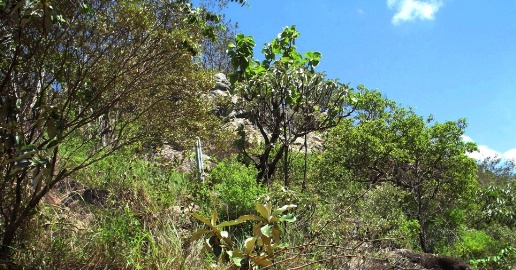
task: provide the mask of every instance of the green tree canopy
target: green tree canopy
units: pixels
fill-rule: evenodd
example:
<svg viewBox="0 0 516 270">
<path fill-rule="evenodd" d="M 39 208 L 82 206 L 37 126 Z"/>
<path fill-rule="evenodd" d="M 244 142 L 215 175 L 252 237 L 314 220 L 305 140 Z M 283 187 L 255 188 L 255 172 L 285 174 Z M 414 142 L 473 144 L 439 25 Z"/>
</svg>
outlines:
<svg viewBox="0 0 516 270">
<path fill-rule="evenodd" d="M 439 123 L 433 121 L 432 117 L 425 119 L 417 114 L 411 109 L 407 109 L 397 106 L 395 102 L 383 98 L 379 92 L 360 87 L 354 95 L 358 109 L 353 117 L 343 122 L 329 134 L 321 165 L 322 177 L 327 181 L 336 181 L 338 185 L 346 185 L 347 181 L 359 181 L 373 186 L 383 182 L 391 182 L 407 191 L 411 194 L 411 198 L 400 206 L 406 215 L 420 223 L 420 247 L 427 252 L 432 251 L 446 229 L 452 227 L 448 218 L 454 209 L 465 207 L 474 194 L 476 186 L 475 175 L 476 163 L 465 154 L 476 149 L 474 144 L 464 142 L 461 137 L 464 133 L 466 123 L 464 119 Z"/>
<path fill-rule="evenodd" d="M 0 7 L 0 52 L 3 56 L 0 62 L 0 165 L 0 258 L 7 257 L 18 230 L 30 216 L 42 198 L 60 181 L 77 171 L 103 158 L 125 145 L 138 141 L 159 140 L 166 136 L 177 140 L 186 139 L 193 132 L 202 131 L 207 109 L 200 100 L 201 94 L 209 89 L 211 80 L 193 61 L 199 50 L 199 43 L 206 36 L 212 36 L 210 21 L 216 21 L 218 17 L 192 7 L 189 1 L 152 1 L 140 0 L 106 1 L 101 0 L 76 2 L 48 1 L 2 1 Z M 61 145 L 74 141 L 77 148 L 92 147 L 89 157 L 77 163 L 72 154 L 65 157 L 59 149 Z"/>
<path fill-rule="evenodd" d="M 325 74 L 314 71 L 322 56 L 319 52 L 308 52 L 303 55 L 297 51 L 295 44 L 297 37 L 301 34 L 292 26 L 286 28 L 270 43 L 265 44 L 262 51 L 265 58 L 262 62 L 253 59 L 253 49 L 255 45 L 253 38 L 242 34 L 237 35 L 235 43 L 230 45 L 229 53 L 235 72 L 230 77 L 236 91 L 242 98 L 242 105 L 245 109 L 251 122 L 257 126 L 263 138 L 264 144 L 263 149 L 255 159 L 243 148 L 244 153 L 250 161 L 254 162 L 259 172 L 258 179 L 267 182 L 275 171 L 278 163 L 283 157 L 287 162 L 289 147 L 296 139 L 314 131 L 322 131 L 335 126 L 344 115 L 344 107 L 345 99 L 349 87 L 335 80 L 327 80 Z M 285 185 L 288 185 L 288 168 L 284 167 Z"/>
</svg>

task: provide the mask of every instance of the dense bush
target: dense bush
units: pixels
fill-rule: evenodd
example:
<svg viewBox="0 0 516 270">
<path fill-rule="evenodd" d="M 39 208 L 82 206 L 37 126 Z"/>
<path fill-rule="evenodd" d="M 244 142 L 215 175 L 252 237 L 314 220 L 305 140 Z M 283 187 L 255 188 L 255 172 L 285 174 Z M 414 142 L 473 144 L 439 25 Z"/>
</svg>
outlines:
<svg viewBox="0 0 516 270">
<path fill-rule="evenodd" d="M 490 247 L 492 247 L 494 243 L 494 239 L 485 232 L 471 229 L 465 230 L 460 233 L 460 240 L 454 243 L 452 247 L 452 254 L 460 254 L 462 258 L 469 259 L 476 258 L 480 258 L 488 256 Z"/>
<path fill-rule="evenodd" d="M 227 220 L 234 219 L 243 214 L 249 213 L 254 210 L 254 203 L 257 198 L 266 192 L 265 188 L 258 184 L 256 180 L 257 169 L 250 167 L 233 160 L 224 160 L 214 167 L 210 174 L 210 178 L 213 185 L 215 205 L 221 217 Z"/>
<path fill-rule="evenodd" d="M 389 183 L 383 183 L 367 193 L 362 200 L 358 202 L 357 207 L 353 209 L 354 215 L 360 220 L 361 225 L 357 232 L 357 237 L 367 238 L 372 240 L 377 239 L 381 245 L 390 245 L 399 248 L 406 248 L 413 249 L 417 247 L 418 239 L 418 235 L 420 227 L 418 221 L 408 218 L 403 212 L 403 207 L 410 195 L 405 191 Z"/>
</svg>

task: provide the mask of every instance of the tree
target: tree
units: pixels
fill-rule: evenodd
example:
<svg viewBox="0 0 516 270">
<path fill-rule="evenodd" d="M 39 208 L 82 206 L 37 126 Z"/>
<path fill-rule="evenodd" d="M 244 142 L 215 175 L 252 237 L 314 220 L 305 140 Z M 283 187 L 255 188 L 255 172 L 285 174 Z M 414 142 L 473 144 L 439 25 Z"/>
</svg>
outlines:
<svg viewBox="0 0 516 270">
<path fill-rule="evenodd" d="M 241 97 L 242 105 L 245 109 L 251 122 L 257 126 L 264 142 L 263 148 L 257 156 L 253 157 L 244 146 L 242 150 L 248 161 L 253 162 L 258 170 L 258 181 L 268 182 L 275 171 L 279 161 L 284 157 L 284 184 L 288 187 L 288 159 L 289 147 L 295 140 L 315 131 L 323 131 L 335 126 L 345 116 L 343 110 L 346 95 L 349 89 L 347 85 L 342 84 L 335 80 L 328 80 L 323 73 L 314 71 L 321 58 L 321 54 L 317 52 L 306 52 L 303 57 L 296 49 L 295 42 L 300 33 L 292 26 L 284 28 L 283 32 L 270 43 L 265 44 L 262 51 L 265 57 L 262 62 L 252 59 L 255 44 L 252 37 L 239 34 L 235 39 L 235 43 L 230 45 L 229 53 L 235 73 L 229 76 L 235 90 Z"/>
<path fill-rule="evenodd" d="M 516 160 L 507 160 L 497 155 L 493 157 L 488 157 L 478 161 L 478 181 L 481 185 L 486 186 L 490 185 L 497 186 L 501 186 L 512 180 L 516 180 Z"/>
<path fill-rule="evenodd" d="M 214 30 L 215 39 L 208 37 L 205 38 L 202 43 L 202 54 L 201 58 L 204 68 L 208 70 L 212 70 L 226 74 L 232 72 L 231 60 L 227 52 L 228 45 L 231 43 L 236 35 L 236 31 L 238 27 L 238 23 L 233 23 L 224 16 L 226 15 L 220 15 L 220 22 L 212 22 L 211 24 Z M 209 0 L 204 0 L 200 2 L 207 10 L 210 10 L 215 13 L 221 13 L 228 3 L 228 0 L 221 0 L 216 2 Z"/>
<path fill-rule="evenodd" d="M 514 160 L 505 160 L 498 156 L 487 158 L 478 162 L 478 181 L 481 187 L 478 193 L 479 203 L 478 201 L 479 213 L 479 217 L 473 225 L 482 229 L 496 223 L 508 227 L 512 230 L 516 225 L 516 165 Z"/>
<path fill-rule="evenodd" d="M 433 122 L 432 116 L 425 120 L 410 109 L 398 107 L 395 102 L 382 98 L 380 92 L 368 90 L 364 87 L 359 87 L 359 92 L 353 94 L 359 108 L 353 118 L 342 122 L 329 136 L 321 164 L 326 180 L 341 179 L 364 182 L 370 185 L 377 185 L 382 182 L 390 182 L 410 193 L 410 199 L 399 206 L 409 218 L 418 220 L 420 226 L 419 243 L 422 251 L 431 252 L 449 229 L 453 229 L 456 225 L 451 217 L 456 209 L 464 209 L 476 190 L 475 174 L 476 165 L 474 160 L 465 155 L 477 148 L 473 143 L 464 143 L 461 137 L 464 133 L 466 123 L 464 119 L 442 123 Z"/>
<path fill-rule="evenodd" d="M 0 50 L 3 56 L 0 64 L 0 260 L 9 258 L 19 230 L 31 216 L 42 199 L 58 182 L 133 142 L 163 138 L 157 130 L 176 139 L 188 131 L 189 123 L 196 127 L 206 110 L 199 106 L 201 93 L 209 88 L 210 82 L 203 70 L 199 71 L 193 59 L 198 51 L 199 43 L 210 29 L 205 20 L 212 18 L 201 10 L 192 8 L 188 1 L 146 1 L 142 0 L 108 1 L 81 1 L 81 3 L 46 1 L 2 1 L 0 8 Z M 90 155 L 85 160 L 75 161 L 72 150 L 91 147 Z M 73 148 L 65 156 L 60 149 L 63 144 Z M 182 128 L 173 128 L 179 122 Z"/>
</svg>

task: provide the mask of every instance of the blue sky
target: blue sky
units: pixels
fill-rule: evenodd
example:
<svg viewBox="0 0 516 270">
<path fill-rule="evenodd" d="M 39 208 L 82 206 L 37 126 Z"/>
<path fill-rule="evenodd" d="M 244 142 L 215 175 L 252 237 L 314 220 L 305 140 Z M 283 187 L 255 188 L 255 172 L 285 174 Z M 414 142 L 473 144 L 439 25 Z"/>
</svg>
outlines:
<svg viewBox="0 0 516 270">
<path fill-rule="evenodd" d="M 231 4 L 224 12 L 228 18 L 239 25 L 238 32 L 254 36 L 259 53 L 263 44 L 270 41 L 286 26 L 295 25 L 301 34 L 296 44 L 299 52 L 318 51 L 324 55 L 318 70 L 326 72 L 329 78 L 337 78 L 353 87 L 363 84 L 370 89 L 379 89 L 386 97 L 406 106 L 413 106 L 418 114 L 425 116 L 432 114 L 439 122 L 467 118 L 469 125 L 466 131 L 467 139 L 476 142 L 484 155 L 498 153 L 510 158 L 516 157 L 516 0 L 491 1 L 483 0 L 381 0 L 248 0 L 250 7 Z"/>
</svg>

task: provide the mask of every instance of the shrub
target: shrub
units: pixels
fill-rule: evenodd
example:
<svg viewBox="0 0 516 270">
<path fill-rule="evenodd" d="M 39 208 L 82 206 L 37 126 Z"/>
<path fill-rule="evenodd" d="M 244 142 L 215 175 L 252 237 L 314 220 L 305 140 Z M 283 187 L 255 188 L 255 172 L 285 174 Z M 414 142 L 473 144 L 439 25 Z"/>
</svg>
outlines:
<svg viewBox="0 0 516 270">
<path fill-rule="evenodd" d="M 357 218 L 363 222 L 362 226 L 357 230 L 357 236 L 372 239 L 385 239 L 380 242 L 402 248 L 408 248 L 412 249 L 417 247 L 420 225 L 418 221 L 410 218 L 404 213 L 402 208 L 408 197 L 408 193 L 390 183 L 384 182 L 368 192 L 358 203 L 355 209 Z"/>
<path fill-rule="evenodd" d="M 464 230 L 460 233 L 460 238 L 451 248 L 451 254 L 460 256 L 465 259 L 481 258 L 487 256 L 495 243 L 495 240 L 485 232 L 480 230 L 468 229 Z"/>
<path fill-rule="evenodd" d="M 501 250 L 497 255 L 475 260 L 470 260 L 470 264 L 477 269 L 502 270 L 516 269 L 516 248 L 512 247 L 508 247 Z"/>
<path fill-rule="evenodd" d="M 221 203 L 214 204 L 218 206 L 218 212 L 222 214 L 223 218 L 226 220 L 234 219 L 243 214 L 251 212 L 254 208 L 254 203 L 257 198 L 267 191 L 261 185 L 257 183 L 256 178 L 257 170 L 254 168 L 246 166 L 236 161 L 225 160 L 221 162 L 211 171 L 210 176 L 211 180 L 214 185 L 215 196 L 214 200 Z"/>
</svg>

